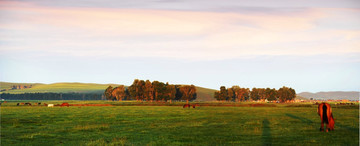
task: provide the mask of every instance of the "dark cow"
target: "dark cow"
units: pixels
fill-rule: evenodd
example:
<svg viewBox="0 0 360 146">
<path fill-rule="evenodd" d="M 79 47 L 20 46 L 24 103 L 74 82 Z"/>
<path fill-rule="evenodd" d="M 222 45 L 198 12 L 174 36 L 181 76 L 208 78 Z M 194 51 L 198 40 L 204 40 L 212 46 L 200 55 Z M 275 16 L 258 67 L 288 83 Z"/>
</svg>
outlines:
<svg viewBox="0 0 360 146">
<path fill-rule="evenodd" d="M 27 105 L 31 106 L 33 104 L 29 103 L 25 103 L 25 105 Z"/>
<path fill-rule="evenodd" d="M 319 103 L 318 109 L 317 111 L 321 119 L 321 124 L 320 131 L 324 131 L 324 123 L 328 124 L 327 125 L 326 128 L 326 132 L 334 130 L 335 119 L 333 117 L 331 108 L 329 104 L 327 103 L 321 103 L 320 105 Z"/>
<path fill-rule="evenodd" d="M 69 104 L 67 103 L 63 103 L 60 105 L 61 107 L 65 106 L 69 107 Z"/>
<path fill-rule="evenodd" d="M 186 104 L 182 106 L 184 107 L 182 108 L 186 108 L 186 107 L 190 108 L 190 104 Z"/>
<path fill-rule="evenodd" d="M 191 106 L 194 107 L 192 108 L 199 107 L 199 104 L 196 104 Z"/>
<path fill-rule="evenodd" d="M 19 104 L 21 103 L 17 103 L 17 106 L 21 105 Z"/>
</svg>

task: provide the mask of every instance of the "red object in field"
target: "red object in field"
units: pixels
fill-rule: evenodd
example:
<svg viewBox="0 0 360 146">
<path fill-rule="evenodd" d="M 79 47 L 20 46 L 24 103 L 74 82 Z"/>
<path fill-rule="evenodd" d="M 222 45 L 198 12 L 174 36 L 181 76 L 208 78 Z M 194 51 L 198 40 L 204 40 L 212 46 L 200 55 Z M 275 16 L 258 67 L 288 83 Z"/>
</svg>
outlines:
<svg viewBox="0 0 360 146">
<path fill-rule="evenodd" d="M 190 104 L 187 104 L 183 105 L 183 108 L 187 108 L 185 107 L 190 108 Z"/>
<path fill-rule="evenodd" d="M 325 132 L 332 131 L 334 130 L 335 119 L 333 117 L 332 110 L 329 104 L 327 103 L 320 103 L 318 107 L 318 111 L 317 111 L 321 119 L 321 124 L 320 131 L 324 131 L 324 123 L 327 124 L 326 128 Z"/>
<path fill-rule="evenodd" d="M 69 107 L 70 105 L 67 103 L 63 103 L 60 105 L 61 107 L 65 106 Z"/>
</svg>

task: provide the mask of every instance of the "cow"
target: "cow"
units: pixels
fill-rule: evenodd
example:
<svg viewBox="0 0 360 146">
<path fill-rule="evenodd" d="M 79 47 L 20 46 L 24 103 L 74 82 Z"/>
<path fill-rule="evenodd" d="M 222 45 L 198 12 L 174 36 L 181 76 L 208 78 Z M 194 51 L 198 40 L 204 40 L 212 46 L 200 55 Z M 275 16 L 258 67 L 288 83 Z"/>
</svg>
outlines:
<svg viewBox="0 0 360 146">
<path fill-rule="evenodd" d="M 182 108 L 186 108 L 186 107 L 190 108 L 190 104 L 186 104 L 182 106 L 184 107 Z"/>
<path fill-rule="evenodd" d="M 33 104 L 29 103 L 25 103 L 25 105 L 27 105 L 31 106 Z"/>
<path fill-rule="evenodd" d="M 54 107 L 54 104 L 48 104 L 48 107 Z"/>
<path fill-rule="evenodd" d="M 21 105 L 19 104 L 21 103 L 17 103 L 17 106 Z"/>
<path fill-rule="evenodd" d="M 61 107 L 65 106 L 69 107 L 69 104 L 67 103 L 63 103 L 60 105 Z"/>
<path fill-rule="evenodd" d="M 192 105 L 193 108 L 197 107 L 195 106 L 199 107 L 199 104 Z"/>
<path fill-rule="evenodd" d="M 331 108 L 329 104 L 327 103 L 322 103 L 320 104 L 319 105 L 317 111 L 321 119 L 321 124 L 320 131 L 324 131 L 324 123 L 327 124 L 326 128 L 326 132 L 331 131 L 335 130 L 334 129 L 335 119 L 333 117 Z"/>
</svg>

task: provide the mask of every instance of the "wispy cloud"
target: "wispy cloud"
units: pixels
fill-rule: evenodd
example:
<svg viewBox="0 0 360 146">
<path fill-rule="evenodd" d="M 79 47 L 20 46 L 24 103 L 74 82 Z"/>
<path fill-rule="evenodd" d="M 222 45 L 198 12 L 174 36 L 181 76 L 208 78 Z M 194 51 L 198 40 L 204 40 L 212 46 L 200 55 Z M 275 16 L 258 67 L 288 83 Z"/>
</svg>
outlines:
<svg viewBox="0 0 360 146">
<path fill-rule="evenodd" d="M 338 54 L 360 53 L 360 20 L 354 17 L 359 17 L 360 9 L 309 8 L 289 13 L 278 14 L 268 13 L 248 13 L 193 11 L 160 10 L 148 9 L 118 9 L 61 7 L 41 6 L 30 3 L 16 2 L 1 2 L 0 6 L 1 18 L 0 30 L 1 52 L 5 54 L 14 54 L 33 51 L 44 55 L 67 55 L 89 57 L 95 56 L 114 57 L 160 57 L 197 60 L 205 60 L 238 58 L 256 55 L 301 55 Z M 338 21 L 339 16 L 344 23 L 351 21 L 355 26 L 350 28 L 342 25 L 331 26 L 327 24 Z M 336 15 L 336 20 L 333 13 L 351 14 L 349 18 L 344 15 Z"/>
</svg>

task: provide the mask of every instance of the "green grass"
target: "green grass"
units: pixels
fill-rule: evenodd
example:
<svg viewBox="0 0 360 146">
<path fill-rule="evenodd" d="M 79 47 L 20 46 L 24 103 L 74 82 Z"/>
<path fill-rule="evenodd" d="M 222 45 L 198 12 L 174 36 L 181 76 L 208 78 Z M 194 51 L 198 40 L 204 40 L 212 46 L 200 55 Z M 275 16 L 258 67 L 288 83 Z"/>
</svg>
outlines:
<svg viewBox="0 0 360 146">
<path fill-rule="evenodd" d="M 320 119 L 316 112 L 316 105 L 306 104 L 276 104 L 276 107 L 200 107 L 193 109 L 184 109 L 180 106 L 122 106 L 100 107 L 59 107 L 49 108 L 42 106 L 15 106 L 16 102 L 9 102 L 2 105 L 1 110 L 1 145 L 124 145 L 271 145 L 359 145 L 359 106 L 333 106 L 333 114 L 336 119 L 335 130 L 327 133 L 319 131 Z M 137 102 L 79 101 L 69 101 L 69 103 L 112 103 L 116 105 L 127 104 L 133 104 Z M 45 101 L 49 103 L 60 103 L 63 101 Z M 222 104 L 220 103 L 205 103 L 209 104 Z M 181 103 L 174 103 L 181 106 Z M 240 103 L 245 105 L 250 103 Z"/>
</svg>

